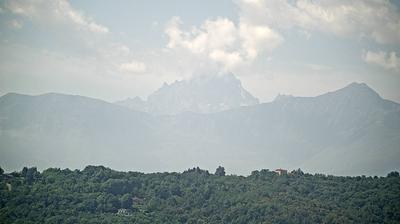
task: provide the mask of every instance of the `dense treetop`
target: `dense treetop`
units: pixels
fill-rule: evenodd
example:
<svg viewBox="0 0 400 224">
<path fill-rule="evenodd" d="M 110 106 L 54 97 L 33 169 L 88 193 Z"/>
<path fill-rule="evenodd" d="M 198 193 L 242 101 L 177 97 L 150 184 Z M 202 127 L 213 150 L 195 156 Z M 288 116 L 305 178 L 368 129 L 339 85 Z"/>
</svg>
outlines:
<svg viewBox="0 0 400 224">
<path fill-rule="evenodd" d="M 102 166 L 88 166 L 82 170 L 75 170 L 50 168 L 40 173 L 36 168 L 24 168 L 21 172 L 7 173 L 0 172 L 0 223 L 400 223 L 400 178 L 398 172 L 390 172 L 387 177 L 341 177 L 318 174 L 305 174 L 300 170 L 293 171 L 287 175 L 280 175 L 268 170 L 254 171 L 248 176 L 225 175 L 224 167 L 218 167 L 214 175 L 199 168 L 190 169 L 182 173 L 156 173 L 146 174 L 135 172 L 118 172 Z"/>
</svg>

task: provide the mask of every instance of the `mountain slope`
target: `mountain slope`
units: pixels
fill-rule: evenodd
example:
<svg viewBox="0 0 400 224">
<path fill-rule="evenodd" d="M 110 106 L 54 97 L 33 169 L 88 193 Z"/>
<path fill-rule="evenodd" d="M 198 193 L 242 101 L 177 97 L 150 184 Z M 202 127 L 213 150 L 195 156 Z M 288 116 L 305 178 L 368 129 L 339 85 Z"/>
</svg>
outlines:
<svg viewBox="0 0 400 224">
<path fill-rule="evenodd" d="M 1 151 L 0 162 L 9 168 L 17 168 L 23 165 L 81 167 L 88 163 L 103 164 L 119 169 L 129 169 L 133 168 L 145 171 L 169 170 L 173 171 L 196 165 L 211 169 L 222 164 L 235 173 L 246 174 L 253 170 L 264 167 L 303 168 L 311 172 L 322 172 L 344 175 L 366 174 L 371 175 L 385 175 L 388 171 L 400 168 L 400 105 L 382 98 L 374 91 L 364 84 L 353 83 L 342 89 L 315 97 L 278 97 L 273 102 L 238 108 L 209 114 L 188 112 L 170 116 L 156 116 L 97 100 L 83 97 L 52 94 L 37 96 L 29 96 L 10 94 L 0 97 L 0 141 Z"/>
<path fill-rule="evenodd" d="M 126 163 L 136 161 L 135 157 L 125 160 L 123 154 L 135 148 L 149 148 L 151 144 L 151 117 L 144 113 L 132 111 L 126 108 L 102 101 L 85 97 L 50 93 L 37 96 L 30 96 L 11 93 L 0 98 L 0 121 L 1 163 L 8 167 L 13 168 L 32 164 L 41 167 L 45 165 L 79 167 L 88 163 L 96 163 L 118 164 L 121 159 Z M 145 156 L 146 152 L 137 151 L 139 157 Z M 144 165 L 141 160 L 136 160 Z"/>
<path fill-rule="evenodd" d="M 316 97 L 291 97 L 260 105 L 224 113 L 216 114 L 214 119 L 224 142 L 235 141 L 233 145 L 255 151 L 257 158 L 273 157 L 270 159 L 266 159 L 264 163 L 271 163 L 277 167 L 281 166 L 298 167 L 305 167 L 311 170 L 339 174 L 350 174 L 365 173 L 374 169 L 378 173 L 399 167 L 400 149 L 400 105 L 393 102 L 381 99 L 373 90 L 363 84 L 351 84 L 343 89 Z M 330 157 L 333 153 L 337 155 L 334 160 Z M 379 165 L 370 163 L 380 161 Z M 345 161 L 351 164 L 345 166 Z"/>
</svg>

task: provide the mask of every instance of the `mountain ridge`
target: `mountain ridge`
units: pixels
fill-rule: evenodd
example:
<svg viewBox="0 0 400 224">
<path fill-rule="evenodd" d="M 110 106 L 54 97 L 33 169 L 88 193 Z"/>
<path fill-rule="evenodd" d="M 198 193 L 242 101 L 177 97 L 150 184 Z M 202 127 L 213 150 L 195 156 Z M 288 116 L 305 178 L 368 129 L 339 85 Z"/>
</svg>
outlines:
<svg viewBox="0 0 400 224">
<path fill-rule="evenodd" d="M 400 155 L 398 148 L 400 144 L 400 105 L 394 102 L 382 99 L 362 85 L 349 85 L 344 88 L 314 97 L 290 97 L 270 102 L 211 113 L 186 112 L 175 115 L 156 115 L 136 111 L 107 102 L 91 98 L 55 94 L 26 97 L 21 97 L 17 94 L 6 94 L 0 98 L 0 145 L 2 149 L 0 162 L 7 167 L 18 168 L 22 165 L 79 167 L 85 164 L 102 164 L 123 170 L 132 169 L 147 171 L 168 170 L 173 171 L 197 164 L 207 168 L 224 163 L 232 172 L 243 173 L 262 167 L 304 168 L 309 171 L 315 171 L 341 175 L 362 174 L 383 174 L 400 167 L 399 161 Z"/>
<path fill-rule="evenodd" d="M 360 86 L 364 87 L 374 95 L 385 101 L 398 105 L 400 105 L 400 103 L 395 101 L 382 98 L 380 95 L 365 83 L 361 82 L 352 82 L 341 88 L 331 91 L 315 96 L 296 96 L 289 94 L 290 95 L 284 94 L 278 94 L 272 101 L 266 102 L 261 102 L 256 105 L 273 103 L 282 99 L 307 98 L 313 98 L 327 96 L 340 92 L 342 92 L 347 89 L 354 87 L 358 87 Z M 125 108 L 127 106 L 123 106 L 117 103 L 125 100 L 111 102 L 98 98 L 85 96 L 77 94 L 72 94 L 53 92 L 49 92 L 38 94 L 25 94 L 14 92 L 10 92 L 0 96 L 0 98 L 6 97 L 17 96 L 37 97 L 50 96 L 52 95 L 57 96 L 80 97 L 88 99 L 101 101 L 110 104 L 118 105 Z M 136 96 L 134 97 L 129 97 L 126 99 L 133 100 L 139 100 L 144 101 L 140 96 Z M 164 85 L 172 85 L 170 84 L 164 83 Z M 192 112 L 197 113 L 194 111 L 185 111 L 188 112 Z M 243 107 L 251 107 L 251 105 Z M 231 109 L 237 109 L 236 107 Z M 174 81 L 177 82 L 182 82 L 180 81 Z M 141 112 L 140 110 L 136 110 L 137 111 Z"/>
</svg>

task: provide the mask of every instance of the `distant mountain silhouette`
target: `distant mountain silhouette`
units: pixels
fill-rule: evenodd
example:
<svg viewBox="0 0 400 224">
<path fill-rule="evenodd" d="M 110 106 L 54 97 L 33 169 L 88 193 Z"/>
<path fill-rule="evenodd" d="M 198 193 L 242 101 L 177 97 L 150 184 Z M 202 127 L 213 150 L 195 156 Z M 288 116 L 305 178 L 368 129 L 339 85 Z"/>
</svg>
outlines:
<svg viewBox="0 0 400 224">
<path fill-rule="evenodd" d="M 243 99 L 228 105 L 234 109 L 209 106 L 206 111 L 195 105 L 204 105 L 203 96 L 191 96 L 181 100 L 200 99 L 201 103 L 186 107 L 175 104 L 181 99 L 172 97 L 171 105 L 176 106 L 164 113 L 161 105 L 167 105 L 171 98 L 166 96 L 188 91 L 186 85 L 196 85 L 182 82 L 163 87 L 151 96 L 147 102 L 157 102 L 158 107 L 152 113 L 140 112 L 121 106 L 103 101 L 80 96 L 74 96 L 51 93 L 37 96 L 29 96 L 12 93 L 0 97 L 0 164 L 7 169 L 18 169 L 24 166 L 81 168 L 88 164 L 102 164 L 116 169 L 148 171 L 182 170 L 188 167 L 199 166 L 210 169 L 222 164 L 233 173 L 246 174 L 255 169 L 280 167 L 290 169 L 300 167 L 306 171 L 346 175 L 385 175 L 388 171 L 400 168 L 400 104 L 383 99 L 373 90 L 365 84 L 353 83 L 341 89 L 315 97 L 278 96 L 273 102 L 258 104 L 250 95 L 244 94 L 244 98 L 237 98 L 237 90 L 241 89 L 240 82 L 232 82 L 233 78 L 228 78 L 226 90 L 232 90 L 233 99 Z M 218 92 L 218 98 L 210 105 L 217 105 L 228 92 L 222 94 Z M 223 111 L 211 113 L 182 112 L 191 107 L 202 112 Z M 250 106 L 240 106 L 244 102 L 252 102 Z M 157 114 L 177 114 L 166 116 Z"/>
</svg>

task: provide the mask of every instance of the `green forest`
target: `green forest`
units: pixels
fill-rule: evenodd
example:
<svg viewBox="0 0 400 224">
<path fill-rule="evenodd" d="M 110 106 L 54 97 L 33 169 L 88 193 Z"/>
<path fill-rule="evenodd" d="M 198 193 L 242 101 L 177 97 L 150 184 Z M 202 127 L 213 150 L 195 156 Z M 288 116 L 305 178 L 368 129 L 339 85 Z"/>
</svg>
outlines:
<svg viewBox="0 0 400 224">
<path fill-rule="evenodd" d="M 159 173 L 121 172 L 101 166 L 88 166 L 82 170 L 50 168 L 40 172 L 35 168 L 24 168 L 21 172 L 5 173 L 1 168 L 0 213 L 0 223 L 162 223 L 400 223 L 400 180 L 399 173 L 395 171 L 390 173 L 385 177 L 369 177 L 363 176 L 349 177 L 302 173 L 300 169 L 282 175 L 266 169 L 252 172 L 250 176 L 226 175 L 224 167 L 218 167 L 215 172 L 194 168 L 178 173 Z"/>
</svg>

